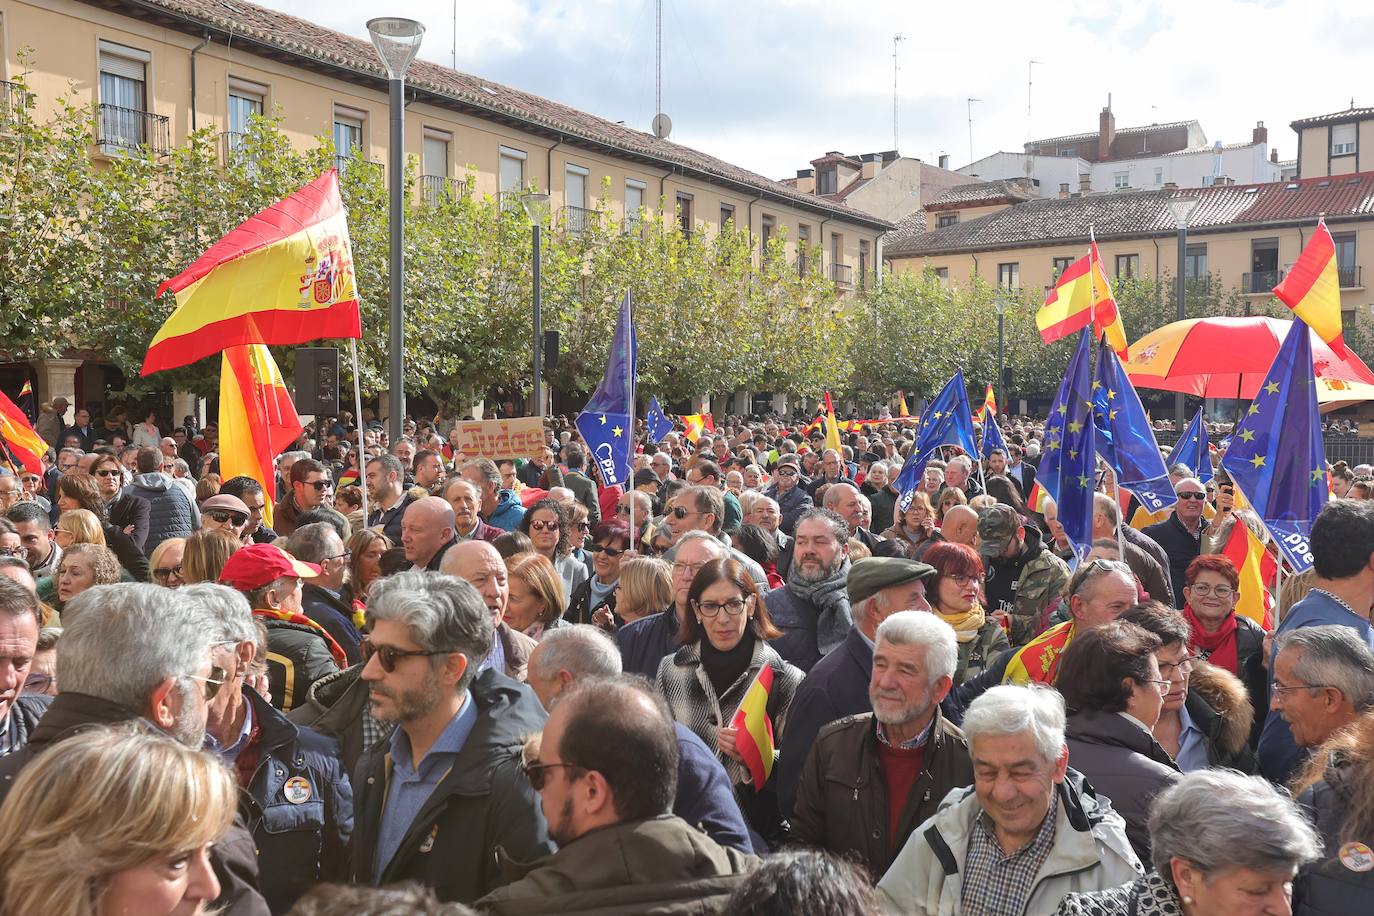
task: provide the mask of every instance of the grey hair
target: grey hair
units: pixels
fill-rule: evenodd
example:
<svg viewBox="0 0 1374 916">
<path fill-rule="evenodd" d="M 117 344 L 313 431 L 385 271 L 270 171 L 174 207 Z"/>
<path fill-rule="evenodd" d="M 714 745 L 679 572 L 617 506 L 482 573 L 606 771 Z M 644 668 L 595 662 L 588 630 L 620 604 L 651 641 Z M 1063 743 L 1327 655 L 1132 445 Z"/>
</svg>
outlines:
<svg viewBox="0 0 1374 916">
<path fill-rule="evenodd" d="M 457 690 L 465 690 L 475 676 L 479 665 L 492 650 L 494 631 L 491 614 L 479 592 L 465 580 L 449 575 L 420 571 L 405 571 L 379 580 L 372 585 L 367 610 L 369 624 L 374 620 L 392 620 L 405 624 L 412 639 L 426 652 L 461 652 L 468 659 L 468 667 Z"/>
<path fill-rule="evenodd" d="M 328 557 L 338 552 L 335 545 L 331 542 L 330 535 L 337 535 L 337 530 L 330 523 L 321 521 L 297 528 L 289 537 L 285 546 L 286 551 L 299 560 L 309 563 L 320 564 Z M 342 547 L 342 538 L 338 546 Z"/>
<path fill-rule="evenodd" d="M 1192 484 L 1202 489 L 1205 494 L 1206 489 L 1205 485 L 1187 468 L 1176 464 L 1175 468 L 1181 468 L 1188 471 L 1188 475 L 1180 479 L 1174 486 L 1175 492 L 1178 493 L 1178 488 L 1186 484 Z"/>
<path fill-rule="evenodd" d="M 213 644 L 240 643 L 253 643 L 257 648 L 258 630 L 254 623 L 251 606 L 246 597 L 238 590 L 222 585 L 205 582 L 183 586 L 177 590 L 178 600 L 189 600 L 203 611 L 209 620 Z"/>
<path fill-rule="evenodd" d="M 1334 624 L 1293 629 L 1279 636 L 1276 641 L 1276 654 L 1290 648 L 1302 649 L 1301 654 L 1293 665 L 1294 676 L 1307 685 L 1337 688 L 1358 712 L 1374 705 L 1374 654 L 1351 627 Z"/>
<path fill-rule="evenodd" d="M 613 677 L 622 673 L 622 663 L 619 651 L 613 639 L 597 627 L 587 624 L 577 624 L 572 626 L 555 628 L 546 632 L 540 640 L 539 650 L 533 666 L 541 678 L 549 678 L 564 669 L 576 679 Z"/>
<path fill-rule="evenodd" d="M 850 535 L 850 529 L 848 523 L 833 510 L 826 508 L 813 508 L 804 512 L 798 519 L 794 528 L 794 532 L 805 522 L 818 519 L 824 521 L 830 527 L 832 536 L 837 543 L 842 546 L 848 543 Z"/>
<path fill-rule="evenodd" d="M 947 463 L 947 467 L 952 466 L 957 464 L 966 471 L 971 473 L 972 469 L 972 461 L 966 455 L 957 455 Z"/>
<path fill-rule="evenodd" d="M 57 652 L 57 677 L 65 692 L 85 694 L 113 702 L 135 711 L 143 711 L 151 691 L 166 678 L 185 679 L 206 665 L 214 635 L 203 604 L 183 599 L 183 592 L 140 582 L 93 586 L 67 604 L 78 611 L 65 627 Z"/>
<path fill-rule="evenodd" d="M 1172 885 L 1171 859 L 1177 857 L 1193 864 L 1208 877 L 1237 867 L 1264 871 L 1299 867 L 1318 858 L 1323 845 L 1290 796 L 1276 789 L 1261 776 L 1248 776 L 1229 769 L 1206 769 L 1187 773 L 1155 797 L 1149 819 L 1152 865 Z"/>
<path fill-rule="evenodd" d="M 486 458 L 475 458 L 464 463 L 460 471 L 465 471 L 469 469 L 475 469 L 481 476 L 484 482 L 498 489 L 500 488 L 501 478 L 499 470 L 491 460 Z"/>
<path fill-rule="evenodd" d="M 34 591 L 9 576 L 0 576 L 0 616 L 15 618 L 32 615 L 36 622 L 40 617 L 39 601 Z"/>
<path fill-rule="evenodd" d="M 1113 497 L 1104 493 L 1094 493 L 1094 512 L 1102 514 L 1114 530 L 1120 524 L 1120 510 L 1119 505 Z"/>
<path fill-rule="evenodd" d="M 962 728 L 972 750 L 977 738 L 984 736 L 996 737 L 1030 733 L 1043 760 L 1049 763 L 1056 761 L 1063 753 L 1066 716 L 1063 698 L 1055 689 L 1036 684 L 1032 686 L 1000 685 L 990 688 L 969 705 Z"/>
<path fill-rule="evenodd" d="M 673 556 L 677 555 L 686 543 L 699 540 L 709 544 L 714 550 L 716 559 L 722 559 L 729 556 L 728 548 L 714 535 L 700 529 L 694 529 L 685 533 L 673 548 Z"/>
<path fill-rule="evenodd" d="M 898 646 L 922 646 L 926 648 L 925 663 L 929 685 L 933 685 L 942 677 L 953 678 L 957 667 L 958 653 L 956 633 L 948 623 L 933 614 L 914 610 L 901 610 L 889 615 L 877 628 L 875 643 L 888 643 Z"/>
</svg>

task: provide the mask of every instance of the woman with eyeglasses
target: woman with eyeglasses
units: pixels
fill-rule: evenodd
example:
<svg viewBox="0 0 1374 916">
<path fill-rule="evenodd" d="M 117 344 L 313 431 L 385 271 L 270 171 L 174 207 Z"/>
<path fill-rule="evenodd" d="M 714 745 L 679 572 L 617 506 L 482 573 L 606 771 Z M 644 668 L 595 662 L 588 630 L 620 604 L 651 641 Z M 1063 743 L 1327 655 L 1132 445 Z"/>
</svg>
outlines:
<svg viewBox="0 0 1374 916">
<path fill-rule="evenodd" d="M 956 631 L 958 656 L 954 679 L 956 686 L 977 676 L 986 668 L 990 660 L 1010 648 L 1008 637 L 997 619 L 987 615 L 982 603 L 983 564 L 977 552 L 967 545 L 951 542 L 934 543 L 925 553 L 921 561 L 935 568 L 935 575 L 925 581 L 926 597 L 932 611 Z"/>
<path fill-rule="evenodd" d="M 735 713 L 763 667 L 770 667 L 773 679 L 765 710 L 775 736 L 784 733 L 790 703 L 805 674 L 782 658 L 767 642 L 779 635 L 768 616 L 764 600 L 742 564 L 729 558 L 706 562 L 695 574 L 687 596 L 687 610 L 677 635 L 681 648 L 661 661 L 655 685 L 664 696 L 675 719 L 697 734 L 710 747 L 715 748 L 736 789 L 736 797 L 751 827 L 767 840 L 778 838 L 781 821 L 773 788 L 755 784 L 738 746 Z"/>
<path fill-rule="evenodd" d="M 511 628 L 537 640 L 549 629 L 567 625 L 561 616 L 566 603 L 561 582 L 553 566 L 544 555 L 536 552 L 516 554 L 506 561 L 509 591 L 504 618 L 505 623 Z"/>
<path fill-rule="evenodd" d="M 591 537 L 590 515 L 586 506 L 577 501 L 566 505 L 572 549 L 571 555 L 584 565 L 589 576 L 594 574 L 591 554 L 585 549 Z"/>
<path fill-rule="evenodd" d="M 629 547 L 630 535 L 627 527 L 615 520 L 603 520 L 594 528 L 592 544 L 587 548 L 593 564 L 593 575 L 579 585 L 570 598 L 568 611 L 564 615 L 564 620 L 570 623 L 589 623 L 609 631 L 615 630 L 623 621 L 615 613 L 623 557 Z"/>
<path fill-rule="evenodd" d="M 56 696 L 58 692 L 56 677 L 56 647 L 63 631 L 60 627 L 50 627 L 44 626 L 39 632 L 35 650 L 24 686 L 24 695 L 39 695 Z"/>
<path fill-rule="evenodd" d="M 894 524 L 881 533 L 881 537 L 897 540 L 909 546 L 909 555 L 916 557 L 921 556 L 917 551 L 925 551 L 935 542 L 944 539 L 937 529 L 929 494 L 919 489 L 912 493 L 912 498 L 905 512 L 894 506 Z"/>
<path fill-rule="evenodd" d="M 1203 554 L 1190 563 L 1185 574 L 1183 615 L 1191 627 L 1190 649 L 1197 656 L 1238 676 L 1245 685 L 1256 710 L 1268 709 L 1268 676 L 1265 668 L 1264 631 L 1256 622 L 1234 611 L 1239 599 L 1239 574 L 1234 564 L 1228 557 L 1218 554 Z M 1244 524 L 1238 517 L 1235 524 Z"/>
<path fill-rule="evenodd" d="M 585 563 L 573 555 L 574 537 L 569 510 L 562 502 L 549 498 L 537 500 L 526 512 L 519 523 L 517 530 L 529 537 L 536 553 L 543 555 L 551 563 L 561 579 L 564 601 L 559 610 L 559 615 L 567 609 L 566 600 L 589 575 Z"/>
<path fill-rule="evenodd" d="M 62 556 L 54 576 L 56 591 L 56 606 L 60 613 L 70 600 L 93 586 L 120 582 L 120 567 L 114 553 L 106 547 L 96 544 L 73 544 Z"/>
<path fill-rule="evenodd" d="M 1084 775 L 1099 794 L 1107 796 L 1126 823 L 1126 833 L 1140 861 L 1150 861 L 1148 815 L 1153 796 L 1179 779 L 1179 768 L 1151 734 L 1161 715 L 1165 697 L 1175 685 L 1161 674 L 1156 652 L 1161 648 L 1161 639 L 1143 628 L 1117 620 L 1080 632 L 1063 652 L 1055 685 L 1065 700 L 1067 715 L 1065 735 L 1072 767 Z"/>
<path fill-rule="evenodd" d="M 187 538 L 176 537 L 166 539 L 155 548 L 149 559 L 152 580 L 155 585 L 176 589 L 185 583 L 182 565 Z"/>
<path fill-rule="evenodd" d="M 1159 601 L 1146 601 L 1132 608 L 1118 619 L 1139 626 L 1159 638 L 1162 646 L 1155 653 L 1162 679 L 1170 681 L 1159 719 L 1151 733 L 1184 773 L 1213 766 L 1227 767 L 1247 773 L 1255 772 L 1256 760 L 1248 742 L 1256 714 L 1244 685 L 1237 677 L 1198 658 L 1189 647 L 1191 629 L 1180 613 Z"/>
<path fill-rule="evenodd" d="M 90 474 L 73 472 L 58 478 L 56 490 L 60 508 L 79 507 L 93 512 L 111 527 L 123 534 L 123 539 L 107 532 L 107 541 L 120 557 L 123 564 L 130 567 L 140 566 L 135 555 L 141 556 L 149 530 L 151 504 L 146 498 L 120 491 L 124 484 L 123 470 L 114 456 L 102 456 L 93 461 Z M 146 580 L 146 572 L 140 573 L 131 567 L 131 571 L 139 581 Z M 62 500 L 64 496 L 72 503 L 64 507 Z"/>
</svg>

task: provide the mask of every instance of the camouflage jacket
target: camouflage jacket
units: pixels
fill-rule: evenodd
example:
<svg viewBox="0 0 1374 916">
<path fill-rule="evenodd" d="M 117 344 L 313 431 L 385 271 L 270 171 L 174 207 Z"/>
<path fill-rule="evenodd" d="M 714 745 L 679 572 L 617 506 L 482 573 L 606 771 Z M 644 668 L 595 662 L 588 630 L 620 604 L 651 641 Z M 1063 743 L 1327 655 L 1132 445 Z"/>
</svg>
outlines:
<svg viewBox="0 0 1374 916">
<path fill-rule="evenodd" d="M 1044 629 L 1047 609 L 1061 596 L 1070 578 L 1070 572 L 1066 563 L 1047 549 L 1040 547 L 1038 554 L 1026 562 L 1017 581 L 1014 606 L 1011 617 L 1009 635 L 1013 647 L 1024 645 Z"/>
</svg>

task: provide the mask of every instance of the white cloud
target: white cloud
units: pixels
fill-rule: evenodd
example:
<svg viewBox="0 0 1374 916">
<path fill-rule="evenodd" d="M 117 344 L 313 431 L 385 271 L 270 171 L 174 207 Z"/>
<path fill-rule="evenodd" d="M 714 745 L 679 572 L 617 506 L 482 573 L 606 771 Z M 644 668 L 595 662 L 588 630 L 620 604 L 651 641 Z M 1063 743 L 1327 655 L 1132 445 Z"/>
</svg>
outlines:
<svg viewBox="0 0 1374 916">
<path fill-rule="evenodd" d="M 956 167 L 970 158 L 966 98 L 981 98 L 973 107 L 974 158 L 1037 138 L 1093 130 L 1110 92 L 1118 126 L 1196 118 L 1211 141 L 1247 141 L 1257 120 L 1267 123 L 1271 146 L 1290 159 L 1297 150 L 1291 120 L 1373 102 L 1364 56 L 1374 40 L 1374 10 L 1334 0 L 1270 2 L 1239 0 L 1050 0 L 1046 2 L 916 3 L 900 0 L 845 4 L 811 0 L 664 0 L 664 108 L 675 120 L 673 139 L 774 177 L 785 177 L 829 149 L 858 154 L 892 147 L 892 35 L 900 31 L 900 149 L 925 159 L 948 151 Z M 458 5 L 458 68 L 646 129 L 654 111 L 654 0 L 466 0 Z M 393 0 L 382 9 L 354 0 L 265 0 L 267 5 L 365 38 L 365 19 L 378 14 L 413 16 L 429 26 L 421 56 L 445 64 L 452 61 L 454 4 L 445 0 Z M 1027 61 L 1036 59 L 1031 117 L 1027 118 Z"/>
</svg>

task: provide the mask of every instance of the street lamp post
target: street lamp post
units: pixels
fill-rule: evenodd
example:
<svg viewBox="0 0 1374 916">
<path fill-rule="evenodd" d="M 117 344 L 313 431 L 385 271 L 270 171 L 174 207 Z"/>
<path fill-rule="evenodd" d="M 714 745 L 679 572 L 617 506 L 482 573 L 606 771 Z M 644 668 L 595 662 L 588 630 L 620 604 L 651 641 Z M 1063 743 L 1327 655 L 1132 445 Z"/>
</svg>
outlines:
<svg viewBox="0 0 1374 916">
<path fill-rule="evenodd" d="M 1005 372 L 1004 365 L 1004 325 L 1007 306 L 1007 294 L 1005 290 L 997 289 L 995 301 L 998 317 L 998 367 L 995 387 L 1001 390 L 1001 398 L 1004 405 L 1008 402 L 1009 395 L 1003 382 Z"/>
<path fill-rule="evenodd" d="M 542 284 L 541 239 L 542 224 L 550 210 L 550 194 L 529 192 L 522 195 L 520 200 L 531 221 L 532 227 L 532 307 L 533 329 L 533 360 L 532 393 L 534 415 L 542 418 L 544 414 L 544 402 L 541 383 L 543 366 L 542 357 Z"/>
<path fill-rule="evenodd" d="M 1177 227 L 1177 264 L 1176 277 L 1177 319 L 1181 321 L 1186 319 L 1186 287 L 1184 275 L 1186 263 L 1187 231 L 1190 217 L 1200 202 L 1198 197 L 1191 196 L 1171 197 L 1167 204 Z M 1176 423 L 1181 431 L 1185 426 L 1185 395 L 1180 392 L 1175 395 Z"/>
<path fill-rule="evenodd" d="M 403 283 L 404 279 L 404 185 L 405 167 L 404 144 L 404 76 L 419 48 L 425 29 L 421 23 L 406 18 L 384 17 L 368 20 L 367 27 L 373 44 L 388 75 L 390 103 L 390 131 L 388 161 L 390 200 L 389 228 L 390 240 L 389 269 L 390 286 L 389 293 L 390 315 L 389 420 L 390 440 L 394 443 L 402 437 L 405 410 L 404 375 Z"/>
</svg>

